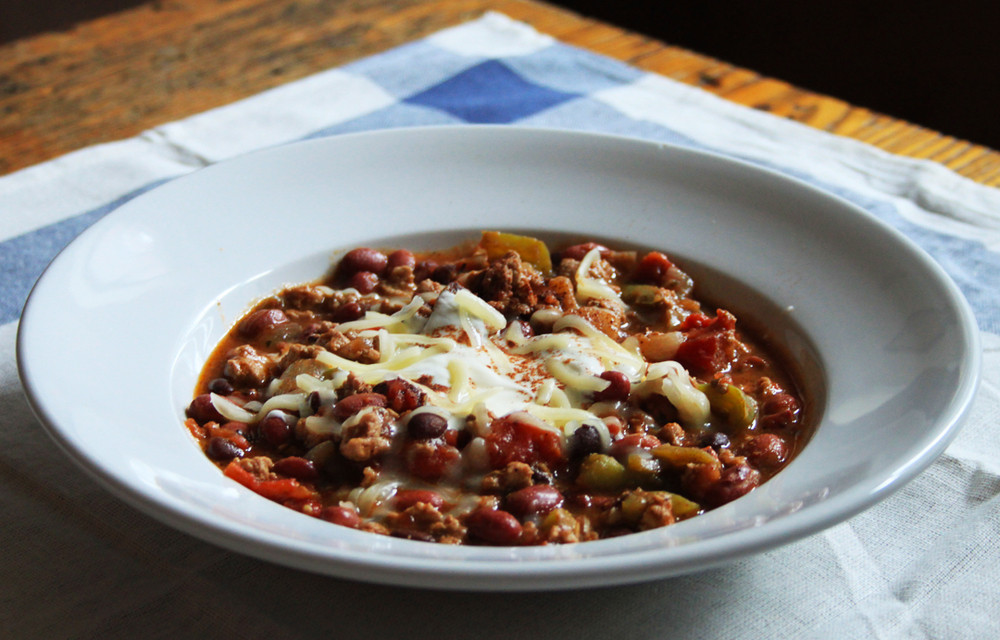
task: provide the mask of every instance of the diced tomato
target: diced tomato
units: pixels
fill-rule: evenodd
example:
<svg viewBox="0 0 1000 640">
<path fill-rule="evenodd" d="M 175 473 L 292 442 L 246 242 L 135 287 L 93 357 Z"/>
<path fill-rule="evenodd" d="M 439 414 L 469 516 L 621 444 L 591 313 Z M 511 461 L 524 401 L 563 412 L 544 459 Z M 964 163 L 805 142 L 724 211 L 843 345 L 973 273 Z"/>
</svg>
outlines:
<svg viewBox="0 0 1000 640">
<path fill-rule="evenodd" d="M 233 460 L 224 470 L 224 475 L 252 490 L 257 480 L 252 474 Z"/>
<path fill-rule="evenodd" d="M 185 426 L 195 439 L 203 440 L 207 438 L 205 430 L 199 425 L 195 419 L 191 418 L 187 418 L 184 423 Z"/>
<path fill-rule="evenodd" d="M 307 500 L 313 497 L 313 492 L 294 479 L 287 478 L 281 479 L 259 481 L 257 486 L 254 490 L 262 496 L 277 502 L 285 502 L 295 500 Z"/>
<path fill-rule="evenodd" d="M 250 448 L 250 444 L 243 435 L 229 428 L 230 425 L 239 425 L 244 423 L 229 423 L 222 427 L 210 423 L 205 427 L 205 431 L 208 437 L 220 437 L 229 441 L 240 449 L 245 451 Z"/>
<path fill-rule="evenodd" d="M 407 445 L 405 456 L 407 470 L 416 477 L 429 482 L 438 481 L 450 473 L 460 463 L 461 453 L 455 447 L 442 443 L 413 442 Z"/>
<path fill-rule="evenodd" d="M 735 335 L 735 317 L 728 312 L 720 309 L 714 318 L 699 314 L 692 314 L 680 325 L 680 330 L 686 334 L 686 338 L 678 348 L 674 359 L 696 376 L 707 377 L 727 371 L 737 357 L 736 349 L 739 343 Z"/>
<path fill-rule="evenodd" d="M 669 269 L 674 265 L 664 253 L 654 251 L 645 255 L 638 264 L 634 278 L 636 282 L 646 283 L 660 286 L 664 285 Z"/>
<path fill-rule="evenodd" d="M 223 471 L 226 476 L 266 498 L 283 504 L 292 501 L 306 501 L 314 498 L 315 494 L 312 490 L 304 486 L 295 479 L 287 478 L 271 480 L 260 480 L 233 460 Z"/>
<path fill-rule="evenodd" d="M 679 326 L 678 330 L 682 332 L 687 332 L 696 328 L 703 328 L 709 326 L 715 318 L 706 314 L 698 313 L 692 313 L 686 317 Z"/>
<path fill-rule="evenodd" d="M 485 438 L 492 468 L 501 468 L 512 462 L 521 462 L 531 465 L 542 461 L 554 467 L 564 460 L 561 437 L 552 431 L 519 421 L 515 418 L 507 416 L 493 422 L 490 434 Z"/>
</svg>

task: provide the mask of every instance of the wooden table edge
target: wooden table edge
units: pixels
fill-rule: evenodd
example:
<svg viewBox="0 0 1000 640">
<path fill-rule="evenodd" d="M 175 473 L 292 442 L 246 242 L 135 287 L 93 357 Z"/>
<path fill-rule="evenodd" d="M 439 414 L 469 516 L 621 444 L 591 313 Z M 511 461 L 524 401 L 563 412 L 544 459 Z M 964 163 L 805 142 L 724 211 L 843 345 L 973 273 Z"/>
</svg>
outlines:
<svg viewBox="0 0 1000 640">
<path fill-rule="evenodd" d="M 195 0 L 155 0 L 149 4 L 85 22 L 64 33 L 46 33 L 0 46 L 0 176 L 86 146 L 131 137 L 147 129 L 255 94 L 286 82 L 421 38 L 441 29 L 477 18 L 489 10 L 503 13 L 559 40 L 699 88 L 733 102 L 775 114 L 833 134 L 860 140 L 896 155 L 932 160 L 971 180 L 990 186 L 1000 186 L 1000 152 L 829 97 L 810 92 L 748 70 L 534 0 L 390 0 L 380 3 L 352 0 L 329 4 L 319 0 L 230 0 L 212 4 Z"/>
</svg>

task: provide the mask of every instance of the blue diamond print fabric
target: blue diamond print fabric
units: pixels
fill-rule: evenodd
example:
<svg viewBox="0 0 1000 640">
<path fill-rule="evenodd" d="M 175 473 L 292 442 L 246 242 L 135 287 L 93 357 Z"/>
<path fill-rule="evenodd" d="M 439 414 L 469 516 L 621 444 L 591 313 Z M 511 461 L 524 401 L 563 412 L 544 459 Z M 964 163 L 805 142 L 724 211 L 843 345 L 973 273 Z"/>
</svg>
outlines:
<svg viewBox="0 0 1000 640">
<path fill-rule="evenodd" d="M 446 80 L 406 99 L 407 103 L 436 109 L 450 114 L 467 123 L 490 124 L 507 124 L 524 119 L 578 97 L 578 94 L 561 91 L 528 81 L 500 60 L 487 60 L 461 72 Z"/>
<path fill-rule="evenodd" d="M 129 141 L 83 150 L 57 162 L 62 181 L 76 198 L 48 199 L 46 189 L 34 189 L 33 174 L 54 172 L 54 165 L 43 165 L 24 174 L 0 179 L 6 206 L 18 223 L 5 222 L 0 240 L 0 323 L 16 320 L 30 287 L 45 265 L 76 234 L 129 195 L 207 164 L 261 148 L 303 139 L 384 128 L 468 124 L 498 124 L 580 130 L 621 135 L 723 153 L 792 175 L 857 203 L 905 233 L 943 264 L 973 304 L 982 328 L 1000 331 L 1000 259 L 995 218 L 988 218 L 971 234 L 961 221 L 988 208 L 998 194 L 968 183 L 964 203 L 952 186 L 956 177 L 937 165 L 887 157 L 872 148 L 720 100 L 715 96 L 585 50 L 568 46 L 496 13 L 481 19 L 223 107 L 161 126 Z"/>
</svg>

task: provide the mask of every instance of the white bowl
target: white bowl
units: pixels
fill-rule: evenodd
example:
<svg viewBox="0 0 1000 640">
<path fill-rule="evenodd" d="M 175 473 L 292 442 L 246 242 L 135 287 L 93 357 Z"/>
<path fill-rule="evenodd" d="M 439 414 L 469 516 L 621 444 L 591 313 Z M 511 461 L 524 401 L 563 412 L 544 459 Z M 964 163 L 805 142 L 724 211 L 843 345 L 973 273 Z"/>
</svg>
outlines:
<svg viewBox="0 0 1000 640">
<path fill-rule="evenodd" d="M 633 582 L 697 570 L 787 543 L 839 522 L 884 498 L 929 465 L 951 440 L 968 410 L 978 379 L 980 353 L 976 324 L 962 296 L 937 264 L 895 231 L 846 202 L 787 177 L 725 158 L 661 144 L 579 133 L 497 127 L 440 127 L 348 135 L 288 145 L 218 164 L 151 190 L 100 220 L 59 255 L 35 286 L 22 317 L 17 349 L 22 378 L 33 407 L 45 428 L 73 459 L 124 500 L 173 526 L 233 550 L 299 568 L 348 578 L 405 585 L 484 589 L 546 589 Z M 230 481 L 205 457 L 181 423 L 201 366 L 216 342 L 253 301 L 287 284 L 316 279 L 338 251 L 361 245 L 443 248 L 477 235 L 480 229 L 517 230 L 551 238 L 589 239 L 665 250 L 702 280 L 702 290 L 762 325 L 785 346 L 807 382 L 818 428 L 803 452 L 778 476 L 743 498 L 697 518 L 658 530 L 584 544 L 523 548 L 452 547 L 375 535 L 327 524 L 275 504 Z"/>
</svg>

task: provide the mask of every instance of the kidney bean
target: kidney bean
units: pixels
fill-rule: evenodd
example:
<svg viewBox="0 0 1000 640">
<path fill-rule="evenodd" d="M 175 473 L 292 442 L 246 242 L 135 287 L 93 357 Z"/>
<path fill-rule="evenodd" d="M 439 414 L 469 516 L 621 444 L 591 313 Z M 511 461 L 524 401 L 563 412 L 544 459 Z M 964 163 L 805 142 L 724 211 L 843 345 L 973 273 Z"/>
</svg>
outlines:
<svg viewBox="0 0 1000 640">
<path fill-rule="evenodd" d="M 594 392 L 593 399 L 598 402 L 605 402 L 624 401 L 628 399 L 631 387 L 630 381 L 624 373 L 617 371 L 605 371 L 600 376 L 601 379 L 609 381 L 609 385 L 605 390 Z"/>
<path fill-rule="evenodd" d="M 221 436 L 212 436 L 209 440 L 205 449 L 207 456 L 214 460 L 221 461 L 228 461 L 237 458 L 243 457 L 244 451 L 231 441 Z"/>
<path fill-rule="evenodd" d="M 351 301 L 337 307 L 331 314 L 330 318 L 333 322 L 340 323 L 353 321 L 362 318 L 365 314 L 365 309 L 360 306 L 357 302 Z"/>
<path fill-rule="evenodd" d="M 618 496 L 609 495 L 593 494 L 582 492 L 574 492 L 567 495 L 567 500 L 572 506 L 583 509 L 595 508 L 606 511 L 613 506 Z"/>
<path fill-rule="evenodd" d="M 379 280 L 379 276 L 372 272 L 368 271 L 359 271 L 352 275 L 349 282 L 349 286 L 354 287 L 360 294 L 367 294 L 373 292 Z"/>
<path fill-rule="evenodd" d="M 387 271 L 389 272 L 398 267 L 408 267 L 413 268 L 416 264 L 416 260 L 413 253 L 404 249 L 400 249 L 389 254 L 387 260 Z"/>
<path fill-rule="evenodd" d="M 418 262 L 414 268 L 414 277 L 415 281 L 421 281 L 430 278 L 439 265 L 436 261 L 430 260 L 423 260 Z"/>
<path fill-rule="evenodd" d="M 260 309 L 253 312 L 241 321 L 239 328 L 239 332 L 243 335 L 249 338 L 256 338 L 280 325 L 287 323 L 288 319 L 284 312 L 279 309 Z"/>
<path fill-rule="evenodd" d="M 218 395 L 227 396 L 234 392 L 234 387 L 227 379 L 219 377 L 221 378 L 216 378 L 211 381 L 208 386 L 209 391 Z"/>
<path fill-rule="evenodd" d="M 351 507 L 339 506 L 329 506 L 323 509 L 320 513 L 320 517 L 324 520 L 336 524 L 350 528 L 357 528 L 360 524 L 360 517 L 356 510 Z"/>
<path fill-rule="evenodd" d="M 629 434 L 611 444 L 609 454 L 619 459 L 638 449 L 652 449 L 663 443 L 656 437 L 648 434 Z"/>
<path fill-rule="evenodd" d="M 193 399 L 188 407 L 187 412 L 188 417 L 192 418 L 201 425 L 211 422 L 224 423 L 225 419 L 213 405 L 209 394 L 201 394 Z"/>
<path fill-rule="evenodd" d="M 744 448 L 743 453 L 754 466 L 760 468 L 774 468 L 779 466 L 787 459 L 789 447 L 785 440 L 776 434 L 768 433 L 760 433 L 749 439 Z"/>
<path fill-rule="evenodd" d="M 484 509 L 480 508 L 470 513 L 467 518 L 466 523 L 470 535 L 479 540 L 496 545 L 512 545 L 517 543 L 522 533 L 522 527 L 517 518 L 507 511 Z"/>
<path fill-rule="evenodd" d="M 349 276 L 362 271 L 368 271 L 380 276 L 383 273 L 387 264 L 387 256 L 383 253 L 374 249 L 364 247 L 354 249 L 348 252 L 341 261 L 339 267 L 343 274 Z"/>
<path fill-rule="evenodd" d="M 314 480 L 320 475 L 315 465 L 312 461 L 302 457 L 294 456 L 283 458 L 274 463 L 272 470 L 281 475 L 304 481 L 309 481 Z"/>
<path fill-rule="evenodd" d="M 348 396 L 339 401 L 334 407 L 334 416 L 340 420 L 344 420 L 356 413 L 366 406 L 373 406 L 386 407 L 386 396 L 376 393 L 359 393 Z"/>
<path fill-rule="evenodd" d="M 571 246 L 561 252 L 560 257 L 564 259 L 582 260 L 585 255 L 595 248 L 599 250 L 602 256 L 606 255 L 610 250 L 606 247 L 594 242 L 588 242 Z"/>
<path fill-rule="evenodd" d="M 744 464 L 728 467 L 723 470 L 718 481 L 710 486 L 705 496 L 705 501 L 709 506 L 717 507 L 732 501 L 746 494 L 760 484 L 760 473 Z"/>
<path fill-rule="evenodd" d="M 402 378 L 393 378 L 379 383 L 373 388 L 374 392 L 382 394 L 386 396 L 388 407 L 400 414 L 410 411 L 426 403 L 426 394 L 418 387 Z"/>
<path fill-rule="evenodd" d="M 801 409 L 798 400 L 790 394 L 781 392 L 772 395 L 763 402 L 760 410 L 759 427 L 766 429 L 778 429 L 790 427 L 797 423 Z"/>
<path fill-rule="evenodd" d="M 397 491 L 392 500 L 393 504 L 400 512 L 418 503 L 426 503 L 440 510 L 444 507 L 445 503 L 444 499 L 439 493 L 430 490 L 402 489 Z"/>
<path fill-rule="evenodd" d="M 407 433 L 409 437 L 415 440 L 427 440 L 440 437 L 444 434 L 448 426 L 447 420 L 443 417 L 435 413 L 426 412 L 416 414 L 411 417 L 407 424 Z"/>
<path fill-rule="evenodd" d="M 267 443 L 274 447 L 278 447 L 286 443 L 291 437 L 291 427 L 284 418 L 278 415 L 268 415 L 259 423 L 258 427 L 260 435 Z"/>
<path fill-rule="evenodd" d="M 505 506 L 507 510 L 516 516 L 522 518 L 535 515 L 545 515 L 550 511 L 561 506 L 564 501 L 563 496 L 554 486 L 543 484 L 523 488 L 508 495 L 505 500 Z"/>
<path fill-rule="evenodd" d="M 570 457 L 573 459 L 581 459 L 593 453 L 599 453 L 603 448 L 603 444 L 598 429 L 591 425 L 584 425 L 575 430 L 569 440 L 569 445 Z"/>
</svg>

